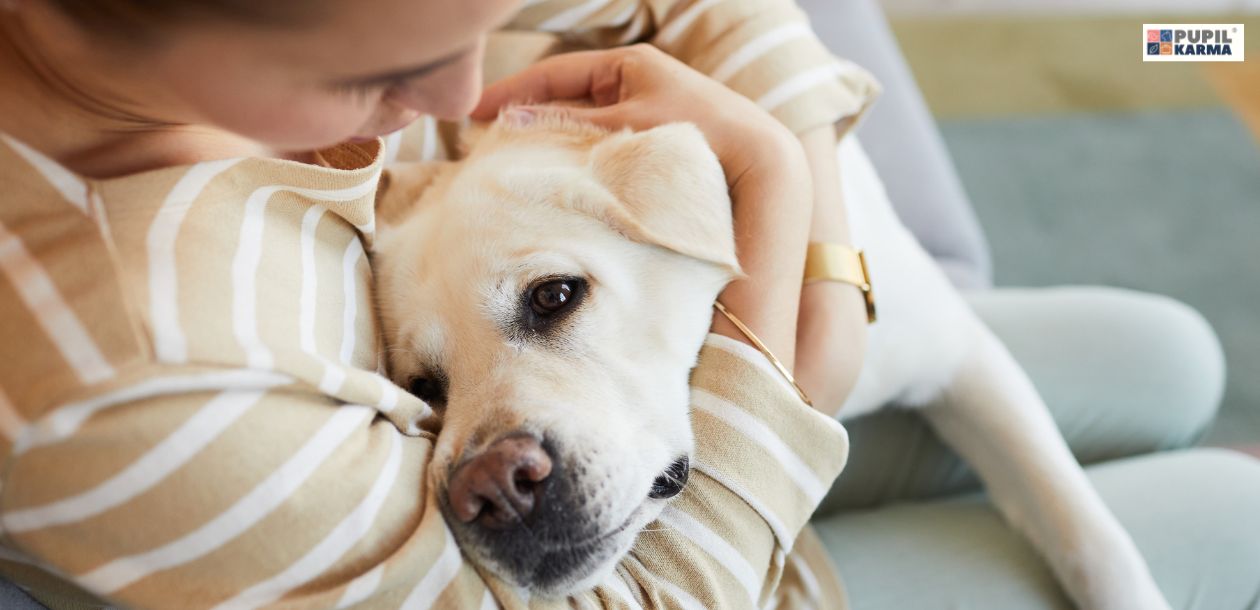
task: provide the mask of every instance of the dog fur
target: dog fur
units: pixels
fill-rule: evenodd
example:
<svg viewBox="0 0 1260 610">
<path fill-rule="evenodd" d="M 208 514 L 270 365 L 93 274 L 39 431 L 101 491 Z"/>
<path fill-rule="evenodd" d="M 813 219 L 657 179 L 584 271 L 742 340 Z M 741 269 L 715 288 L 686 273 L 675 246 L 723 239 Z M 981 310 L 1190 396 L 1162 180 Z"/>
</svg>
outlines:
<svg viewBox="0 0 1260 610">
<path fill-rule="evenodd" d="M 592 127 L 546 121 L 524 127 L 501 121 L 483 135 L 464 161 L 435 169 L 392 171 L 388 198 L 378 203 L 387 224 L 374 250 L 384 334 L 389 348 L 391 377 L 405 388 L 416 378 L 441 378 L 447 385 L 445 400 L 434 404 L 444 419 L 430 472 L 441 499 L 451 471 L 503 435 L 523 431 L 544 440 L 574 501 L 563 524 L 530 523 L 529 537 L 487 532 L 447 518 L 464 552 L 506 580 L 541 595 L 560 595 L 602 580 L 629 548 L 640 530 L 658 516 L 666 502 L 647 497 L 653 481 L 679 457 L 692 455 L 688 377 L 710 325 L 713 300 L 738 271 L 726 185 L 717 159 L 693 125 L 670 125 L 640 133 L 610 133 Z M 589 290 L 560 326 L 539 333 L 521 323 L 524 292 L 537 281 L 558 277 L 584 278 Z"/>
<path fill-rule="evenodd" d="M 459 524 L 452 526 L 466 553 L 509 581 L 545 595 L 558 595 L 598 582 L 630 547 L 638 531 L 658 515 L 664 502 L 646 499 L 649 484 L 676 456 L 691 454 L 687 378 L 709 325 L 710 306 L 723 285 L 738 275 L 727 196 L 720 167 L 696 128 L 674 124 L 632 135 L 550 120 L 523 126 L 499 120 L 481 137 L 466 160 L 434 170 L 393 172 L 396 183 L 378 207 L 390 226 L 376 246 L 382 313 L 393 378 L 405 387 L 416 376 L 441 376 L 448 380 L 443 426 L 431 473 L 439 491 L 453 467 L 502 434 L 522 429 L 552 441 L 570 479 L 590 501 L 575 508 L 573 532 L 548 532 L 541 544 L 568 558 L 565 574 L 541 574 L 529 567 L 504 563 L 505 550 Z M 1092 489 L 1027 376 L 991 331 L 982 323 L 896 216 L 856 137 L 848 135 L 839 146 L 845 198 L 855 239 L 867 251 L 880 312 L 856 387 L 840 411 L 843 420 L 892 405 L 919 410 L 941 437 L 974 466 L 1003 516 L 1041 551 L 1070 596 L 1085 609 L 1154 610 L 1168 607 L 1131 539 Z M 529 282 L 560 275 L 589 278 L 590 294 L 560 332 L 546 338 L 513 331 L 511 321 Z"/>
</svg>

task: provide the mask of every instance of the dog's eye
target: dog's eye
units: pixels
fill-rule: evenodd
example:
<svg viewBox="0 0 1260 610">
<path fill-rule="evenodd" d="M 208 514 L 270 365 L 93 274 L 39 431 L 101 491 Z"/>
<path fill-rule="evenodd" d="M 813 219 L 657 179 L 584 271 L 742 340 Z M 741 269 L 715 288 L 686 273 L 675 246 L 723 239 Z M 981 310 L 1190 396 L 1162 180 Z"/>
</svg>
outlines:
<svg viewBox="0 0 1260 610">
<path fill-rule="evenodd" d="M 665 499 L 673 497 L 681 493 L 689 477 L 689 459 L 684 456 L 674 462 L 663 474 L 656 478 L 649 493 L 649 497 L 655 499 Z"/>
<path fill-rule="evenodd" d="M 558 313 L 570 307 L 579 298 L 582 287 L 582 280 L 569 278 L 551 280 L 539 284 L 532 289 L 529 299 L 531 309 L 540 316 L 550 316 Z"/>
<path fill-rule="evenodd" d="M 440 379 L 432 377 L 418 376 L 409 379 L 408 384 L 408 392 L 429 403 L 439 403 L 444 402 L 446 390 L 445 383 Z"/>
</svg>

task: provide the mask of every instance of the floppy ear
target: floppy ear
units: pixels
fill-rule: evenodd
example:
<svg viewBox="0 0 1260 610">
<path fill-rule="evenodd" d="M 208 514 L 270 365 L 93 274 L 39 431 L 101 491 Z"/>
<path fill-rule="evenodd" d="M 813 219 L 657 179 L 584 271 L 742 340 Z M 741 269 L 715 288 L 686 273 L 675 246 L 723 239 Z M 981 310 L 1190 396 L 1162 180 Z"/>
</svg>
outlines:
<svg viewBox="0 0 1260 610">
<path fill-rule="evenodd" d="M 446 170 L 454 166 L 454 162 L 444 161 L 426 161 L 422 162 L 398 163 L 391 164 L 383 171 L 376 193 L 375 212 L 378 228 L 389 228 L 399 225 L 415 208 L 425 190 L 432 185 L 435 179 Z"/>
<path fill-rule="evenodd" d="M 598 212 L 609 224 L 632 240 L 661 246 L 679 253 L 724 267 L 734 275 L 741 274 L 735 250 L 730 199 L 722 167 L 699 129 L 689 123 L 675 123 L 636 133 L 625 132 L 613 134 L 596 145 L 591 152 L 590 165 L 597 179 L 618 200 L 606 209 Z"/>
</svg>

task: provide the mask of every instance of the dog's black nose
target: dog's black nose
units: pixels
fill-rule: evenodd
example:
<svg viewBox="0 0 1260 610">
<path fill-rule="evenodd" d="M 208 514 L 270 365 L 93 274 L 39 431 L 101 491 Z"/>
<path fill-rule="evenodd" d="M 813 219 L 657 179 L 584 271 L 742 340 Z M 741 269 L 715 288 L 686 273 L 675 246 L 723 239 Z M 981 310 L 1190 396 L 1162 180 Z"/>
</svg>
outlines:
<svg viewBox="0 0 1260 610">
<path fill-rule="evenodd" d="M 673 497 L 681 493 L 689 477 L 689 459 L 686 455 L 676 460 L 666 471 L 656 478 L 649 493 L 649 497 L 655 499 L 665 499 Z"/>
<path fill-rule="evenodd" d="M 481 453 L 458 467 L 450 478 L 448 488 L 448 501 L 454 517 L 464 523 L 475 523 L 488 529 L 501 530 L 516 526 L 535 510 L 552 469 L 552 460 L 539 441 L 531 435 L 522 433 L 506 436 L 495 441 Z"/>
</svg>

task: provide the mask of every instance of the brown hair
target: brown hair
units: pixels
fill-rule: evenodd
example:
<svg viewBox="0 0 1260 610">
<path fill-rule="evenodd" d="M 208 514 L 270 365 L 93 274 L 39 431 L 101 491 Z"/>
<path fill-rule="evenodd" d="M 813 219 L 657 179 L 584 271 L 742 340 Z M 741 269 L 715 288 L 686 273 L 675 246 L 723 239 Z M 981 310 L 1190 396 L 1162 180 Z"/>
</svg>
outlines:
<svg viewBox="0 0 1260 610">
<path fill-rule="evenodd" d="M 209 22 L 234 23 L 275 27 L 299 26 L 316 20 L 328 3 L 306 0 L 50 0 L 51 4 L 90 32 L 143 42 L 150 42 L 161 37 L 163 31 L 171 27 Z"/>
</svg>

